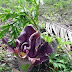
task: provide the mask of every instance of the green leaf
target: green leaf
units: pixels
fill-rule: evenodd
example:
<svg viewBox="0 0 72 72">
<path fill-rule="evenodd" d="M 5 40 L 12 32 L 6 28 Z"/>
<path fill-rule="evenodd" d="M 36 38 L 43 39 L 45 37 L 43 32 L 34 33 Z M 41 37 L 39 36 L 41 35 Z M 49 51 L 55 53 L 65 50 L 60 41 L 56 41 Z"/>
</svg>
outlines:
<svg viewBox="0 0 72 72">
<path fill-rule="evenodd" d="M 3 12 L 10 13 L 11 9 L 10 11 L 10 8 L 1 8 L 3 7 L 0 8 Z"/>
<path fill-rule="evenodd" d="M 53 40 L 53 38 L 45 35 L 43 35 L 43 37 L 45 40 L 46 41 L 49 43 L 51 43 Z"/>
<path fill-rule="evenodd" d="M 58 63 L 53 63 L 54 68 L 58 68 Z"/>
<path fill-rule="evenodd" d="M 72 55 L 72 51 L 70 51 L 69 54 Z"/>
<path fill-rule="evenodd" d="M 65 63 L 64 60 L 58 60 L 55 62 L 64 63 Z"/>
<path fill-rule="evenodd" d="M 2 19 L 3 22 L 9 19 L 11 16 L 10 14 L 6 14 Z"/>
<path fill-rule="evenodd" d="M 66 68 L 64 64 L 60 64 L 59 62 L 58 66 L 61 68 Z"/>
<path fill-rule="evenodd" d="M 62 44 L 62 38 L 56 37 L 56 39 L 57 39 L 59 44 Z"/>
<path fill-rule="evenodd" d="M 24 71 L 26 71 L 29 67 L 31 65 L 27 64 L 25 65 L 21 65 L 21 69 Z"/>
<path fill-rule="evenodd" d="M 6 25 L 0 26 L 1 29 L 6 29 L 4 28 L 11 26 L 8 24 L 4 24 Z"/>
<path fill-rule="evenodd" d="M 0 32 L 0 39 L 9 31 L 9 27 L 7 27 L 1 31 Z"/>
</svg>

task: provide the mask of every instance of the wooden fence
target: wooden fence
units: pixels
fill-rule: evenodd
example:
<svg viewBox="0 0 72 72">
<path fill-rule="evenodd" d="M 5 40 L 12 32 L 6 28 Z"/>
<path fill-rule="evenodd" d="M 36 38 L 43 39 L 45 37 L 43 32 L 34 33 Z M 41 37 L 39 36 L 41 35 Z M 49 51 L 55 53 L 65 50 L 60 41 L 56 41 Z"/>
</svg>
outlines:
<svg viewBox="0 0 72 72">
<path fill-rule="evenodd" d="M 65 41 L 69 41 L 72 42 L 72 29 L 71 31 L 70 27 L 67 27 L 63 25 L 57 24 L 53 23 L 55 24 L 46 22 L 46 29 L 51 36 L 57 35 L 56 36 L 61 38 Z M 69 56 L 72 60 L 72 56 L 68 53 L 72 50 L 71 46 L 72 48 L 72 46 L 68 44 L 63 46 L 66 48 L 64 50 Z"/>
</svg>

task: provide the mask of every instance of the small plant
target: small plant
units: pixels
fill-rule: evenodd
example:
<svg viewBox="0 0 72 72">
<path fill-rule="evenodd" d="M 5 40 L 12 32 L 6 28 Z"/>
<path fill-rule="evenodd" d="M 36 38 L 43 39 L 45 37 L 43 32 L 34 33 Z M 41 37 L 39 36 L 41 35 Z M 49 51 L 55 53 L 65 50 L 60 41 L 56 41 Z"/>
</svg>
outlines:
<svg viewBox="0 0 72 72">
<path fill-rule="evenodd" d="M 49 58 L 49 63 L 50 67 L 49 65 L 50 72 L 71 72 L 72 68 L 72 61 L 68 59 L 70 58 L 66 55 L 68 54 L 62 53 L 53 53 Z"/>
</svg>

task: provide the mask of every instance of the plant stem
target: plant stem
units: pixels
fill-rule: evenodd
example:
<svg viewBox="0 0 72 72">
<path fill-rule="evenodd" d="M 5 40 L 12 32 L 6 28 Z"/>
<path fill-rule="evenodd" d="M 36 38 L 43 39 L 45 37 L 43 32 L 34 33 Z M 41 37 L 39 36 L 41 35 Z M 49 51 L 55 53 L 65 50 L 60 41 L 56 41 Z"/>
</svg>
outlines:
<svg viewBox="0 0 72 72">
<path fill-rule="evenodd" d="M 53 72 L 57 72 L 51 67 L 49 67 L 52 71 L 53 69 Z"/>
</svg>

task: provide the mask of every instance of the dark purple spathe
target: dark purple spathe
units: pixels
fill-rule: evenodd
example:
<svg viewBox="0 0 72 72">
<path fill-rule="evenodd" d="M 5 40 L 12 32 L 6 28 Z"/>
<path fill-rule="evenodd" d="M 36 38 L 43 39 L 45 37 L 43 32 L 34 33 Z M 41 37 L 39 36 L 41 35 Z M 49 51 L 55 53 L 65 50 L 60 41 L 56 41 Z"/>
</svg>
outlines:
<svg viewBox="0 0 72 72">
<path fill-rule="evenodd" d="M 19 36 L 16 41 L 16 47 L 14 48 L 8 46 L 8 48 L 11 48 L 8 50 L 12 50 L 12 52 L 16 53 L 16 54 L 20 52 L 25 53 L 27 54 L 25 55 L 29 58 L 35 58 L 36 59 L 34 63 L 35 66 L 37 64 L 45 61 L 48 60 L 48 55 L 52 53 L 52 50 L 48 43 L 44 41 L 44 42 L 41 43 L 40 34 L 41 33 L 37 32 L 36 31 L 33 27 L 32 25 L 29 25 L 24 28 Z M 3 41 L 6 45 L 7 43 L 7 42 L 4 38 Z"/>
</svg>

